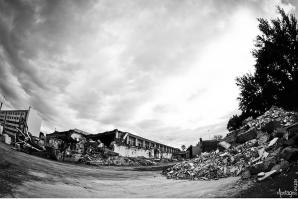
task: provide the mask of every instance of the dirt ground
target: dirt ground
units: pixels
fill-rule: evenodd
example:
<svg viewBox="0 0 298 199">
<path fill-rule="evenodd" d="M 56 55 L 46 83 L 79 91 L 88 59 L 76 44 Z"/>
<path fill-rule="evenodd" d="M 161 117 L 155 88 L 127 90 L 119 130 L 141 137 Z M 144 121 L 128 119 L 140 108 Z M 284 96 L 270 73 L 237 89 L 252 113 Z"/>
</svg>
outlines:
<svg viewBox="0 0 298 199">
<path fill-rule="evenodd" d="M 231 195 L 236 193 L 234 186 L 239 178 L 229 178 L 212 181 L 199 181 L 173 180 L 167 179 L 161 175 L 160 167 L 145 168 L 117 167 L 96 167 L 84 165 L 79 165 L 48 160 L 13 150 L 10 146 L 0 143 L 0 196 L 3 197 L 231 197 Z"/>
<path fill-rule="evenodd" d="M 244 189 L 234 196 L 235 197 L 259 198 L 263 197 L 272 198 L 291 198 L 291 194 L 292 194 L 292 198 L 297 198 L 298 196 L 297 190 L 298 188 L 298 165 L 295 165 L 291 167 L 289 171 L 278 175 L 272 176 L 272 178 L 267 180 L 263 182 L 258 182 L 251 184 L 253 185 L 246 189 Z"/>
</svg>

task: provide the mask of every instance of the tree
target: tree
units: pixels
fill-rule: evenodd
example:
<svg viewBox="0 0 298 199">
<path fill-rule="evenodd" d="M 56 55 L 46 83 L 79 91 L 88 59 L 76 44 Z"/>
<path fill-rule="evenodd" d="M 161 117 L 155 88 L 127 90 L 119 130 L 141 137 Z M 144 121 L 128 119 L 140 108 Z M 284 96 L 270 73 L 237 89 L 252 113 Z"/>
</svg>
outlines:
<svg viewBox="0 0 298 199">
<path fill-rule="evenodd" d="M 259 29 L 262 33 L 256 37 L 255 47 L 251 54 L 256 58 L 255 71 L 253 74 L 245 74 L 244 76 L 236 78 L 236 84 L 240 89 L 240 95 L 238 99 L 240 100 L 239 108 L 246 117 L 252 116 L 255 117 L 262 114 L 272 106 L 275 105 L 288 110 L 298 110 L 298 31 L 297 20 L 293 14 L 286 14 L 284 10 L 278 7 L 278 12 L 280 16 L 276 19 L 268 20 L 262 18 L 258 19 L 259 23 Z M 230 123 L 235 122 L 237 118 L 234 118 Z M 227 125 L 231 128 L 231 123 Z"/>
<path fill-rule="evenodd" d="M 186 147 L 187 146 L 183 145 L 181 147 L 182 151 L 184 151 Z"/>
<path fill-rule="evenodd" d="M 243 119 L 241 118 L 241 114 L 240 116 L 236 115 L 233 115 L 229 120 L 227 124 L 227 128 L 230 132 L 231 131 L 235 130 L 241 127 Z"/>
</svg>

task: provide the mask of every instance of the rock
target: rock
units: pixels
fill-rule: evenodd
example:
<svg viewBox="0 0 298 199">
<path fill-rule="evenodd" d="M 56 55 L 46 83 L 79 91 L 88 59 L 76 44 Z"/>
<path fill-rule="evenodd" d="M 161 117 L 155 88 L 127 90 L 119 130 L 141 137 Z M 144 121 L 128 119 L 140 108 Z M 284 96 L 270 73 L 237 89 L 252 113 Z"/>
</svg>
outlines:
<svg viewBox="0 0 298 199">
<path fill-rule="evenodd" d="M 285 148 L 281 151 L 280 156 L 280 157 L 288 161 L 293 161 L 297 160 L 298 156 L 298 148 L 295 148 L 290 146 Z"/>
<path fill-rule="evenodd" d="M 266 174 L 263 172 L 261 172 L 257 174 L 258 177 L 262 177 Z"/>
<path fill-rule="evenodd" d="M 265 159 L 264 162 L 264 170 L 262 171 L 266 171 L 264 172 L 269 171 L 270 171 L 272 167 L 276 164 L 276 160 L 275 157 L 269 157 Z"/>
<path fill-rule="evenodd" d="M 274 145 L 277 141 L 279 138 L 276 137 L 270 141 L 268 145 L 268 147 L 270 147 Z"/>
<path fill-rule="evenodd" d="M 274 130 L 273 135 L 275 137 L 281 138 L 286 137 L 284 136 L 288 133 L 287 132 L 285 128 L 276 128 L 278 129 Z"/>
<path fill-rule="evenodd" d="M 267 132 L 268 134 L 272 134 L 274 131 L 275 130 L 278 128 L 281 128 L 282 127 L 281 122 L 273 120 L 274 121 L 271 121 L 265 124 L 261 129 L 263 132 Z"/>
<path fill-rule="evenodd" d="M 260 177 L 259 176 L 257 180 L 260 181 L 262 181 L 271 176 L 277 172 L 276 170 L 271 170 L 273 171 L 266 172 L 264 176 Z"/>
<path fill-rule="evenodd" d="M 253 117 L 251 116 L 247 118 L 241 123 L 244 125 L 248 125 L 249 127 L 252 121 L 253 121 Z"/>
<path fill-rule="evenodd" d="M 248 178 L 252 175 L 258 174 L 258 180 L 261 181 L 278 172 L 288 169 L 290 165 L 290 162 L 298 159 L 298 133 L 293 133 L 289 140 L 285 143 L 286 138 L 289 133 L 283 127 L 294 123 L 294 112 L 287 112 L 282 109 L 273 106 L 271 109 L 255 119 L 250 118 L 244 122 L 242 127 L 232 132 L 226 136 L 225 141 L 219 143 L 220 146 L 226 149 L 225 151 L 212 151 L 208 153 L 203 153 L 198 157 L 187 161 L 181 162 L 163 171 L 163 174 L 172 179 L 208 180 L 240 175 L 244 179 Z M 293 127 L 291 132 L 296 132 Z M 228 140 L 230 140 L 233 144 L 231 145 Z M 288 147 L 282 148 L 288 144 Z"/>
<path fill-rule="evenodd" d="M 279 157 L 279 155 L 281 151 L 281 147 L 276 148 L 275 150 L 271 150 L 270 152 L 270 156 L 277 157 Z"/>
<path fill-rule="evenodd" d="M 225 141 L 229 143 L 235 143 L 237 138 L 237 136 L 240 130 L 235 130 L 231 132 L 227 134 L 228 135 L 224 138 L 224 142 Z"/>
<path fill-rule="evenodd" d="M 258 131 L 257 137 L 258 145 L 259 145 L 263 146 L 269 139 L 269 135 L 268 134 L 264 132 Z"/>
<path fill-rule="evenodd" d="M 271 169 L 271 171 L 274 170 L 276 170 L 278 173 L 281 169 L 281 165 L 279 164 L 274 165 Z"/>
<path fill-rule="evenodd" d="M 257 130 L 253 127 L 249 129 L 248 130 L 237 135 L 237 142 L 242 143 L 243 143 L 256 138 L 257 136 Z"/>
<path fill-rule="evenodd" d="M 258 153 L 259 157 L 263 157 L 262 156 L 265 151 L 265 148 L 262 148 L 258 150 Z"/>
<path fill-rule="evenodd" d="M 289 132 L 289 138 L 293 137 L 294 135 L 298 134 L 298 122 L 292 125 L 288 126 L 286 130 Z"/>
<path fill-rule="evenodd" d="M 232 145 L 224 141 L 221 142 L 219 142 L 219 145 L 226 149 L 230 148 L 231 146 Z"/>
<path fill-rule="evenodd" d="M 280 169 L 284 170 L 288 169 L 290 165 L 288 161 L 284 160 L 283 159 L 280 163 Z"/>
<path fill-rule="evenodd" d="M 278 108 L 274 106 L 271 107 L 271 108 L 262 115 L 253 120 L 248 122 L 247 124 L 248 126 L 258 128 L 256 129 L 271 133 L 276 129 L 280 127 L 281 126 L 288 126 L 294 123 L 296 113 L 294 112 L 288 112 L 282 109 L 283 108 Z"/>
<path fill-rule="evenodd" d="M 264 159 L 268 157 L 269 153 L 265 151 L 262 155 L 262 156 L 260 157 Z"/>
<path fill-rule="evenodd" d="M 250 171 L 248 170 L 247 170 L 244 172 L 243 173 L 241 177 L 243 179 L 247 179 L 251 177 Z"/>
<path fill-rule="evenodd" d="M 298 134 L 297 134 L 293 136 L 288 140 L 287 140 L 285 144 L 288 146 L 296 146 L 297 148 L 298 144 Z"/>
<path fill-rule="evenodd" d="M 257 174 L 263 171 L 264 171 L 264 167 L 265 169 L 264 164 L 261 160 L 261 162 L 259 162 L 249 167 L 250 173 L 253 175 Z"/>
</svg>

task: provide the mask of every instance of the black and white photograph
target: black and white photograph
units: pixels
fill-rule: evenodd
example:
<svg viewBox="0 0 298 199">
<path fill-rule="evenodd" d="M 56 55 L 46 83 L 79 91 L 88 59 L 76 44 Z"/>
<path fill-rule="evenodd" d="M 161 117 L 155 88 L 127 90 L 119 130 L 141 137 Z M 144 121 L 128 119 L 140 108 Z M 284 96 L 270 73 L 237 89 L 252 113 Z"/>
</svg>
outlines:
<svg viewBox="0 0 298 199">
<path fill-rule="evenodd" d="M 298 198 L 298 0 L 0 0 L 0 198 Z"/>
</svg>

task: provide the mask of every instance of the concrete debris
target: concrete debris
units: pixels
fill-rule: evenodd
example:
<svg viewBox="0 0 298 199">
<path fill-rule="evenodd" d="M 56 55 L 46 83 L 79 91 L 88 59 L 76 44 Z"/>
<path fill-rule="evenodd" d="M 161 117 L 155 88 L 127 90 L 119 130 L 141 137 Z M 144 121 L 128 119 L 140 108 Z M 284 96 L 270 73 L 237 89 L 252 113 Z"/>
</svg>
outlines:
<svg viewBox="0 0 298 199">
<path fill-rule="evenodd" d="M 102 166 L 152 166 L 157 164 L 157 162 L 151 159 L 150 159 L 143 157 L 127 157 L 119 156 L 119 154 L 114 152 L 106 147 L 105 146 L 103 147 L 100 145 L 93 144 L 88 147 L 85 154 L 80 157 L 79 162 L 81 162 L 89 165 Z"/>
<path fill-rule="evenodd" d="M 207 180 L 223 178 L 231 176 L 239 176 L 240 174 L 243 179 L 256 175 L 258 181 L 263 181 L 274 174 L 286 171 L 298 158 L 298 131 L 293 130 L 298 128 L 291 128 L 291 135 L 289 140 L 283 135 L 288 134 L 285 129 L 289 126 L 295 123 L 295 112 L 287 112 L 280 108 L 272 107 L 272 108 L 256 119 L 249 118 L 244 121 L 244 125 L 238 130 L 234 131 L 236 135 L 236 142 L 227 143 L 227 141 L 220 142 L 219 145 L 226 149 L 223 151 L 212 151 L 208 153 L 202 153 L 199 157 L 186 161 L 177 164 L 164 170 L 162 174 L 169 178 L 176 179 Z"/>
<path fill-rule="evenodd" d="M 251 159 L 257 157 L 258 155 L 257 149 L 255 147 L 251 147 L 253 143 L 252 142 L 248 142 L 233 148 L 229 149 L 224 152 L 217 152 L 203 153 L 200 157 L 187 161 L 180 163 L 163 171 L 163 174 L 169 178 L 180 179 L 189 179 L 193 180 L 198 179 L 217 179 L 232 176 L 237 176 L 246 170 L 247 165 L 251 165 Z M 251 174 L 246 173 L 246 177 Z"/>
<path fill-rule="evenodd" d="M 236 139 L 238 143 L 243 143 L 250 140 L 255 139 L 257 136 L 257 129 L 254 127 L 252 127 L 246 131 L 239 131 L 241 132 L 237 135 L 237 139 Z"/>
<path fill-rule="evenodd" d="M 278 138 L 277 137 L 273 139 L 269 142 L 268 147 L 272 146 L 277 142 Z"/>
<path fill-rule="evenodd" d="M 267 172 L 263 175 L 265 176 L 259 177 L 258 178 L 257 180 L 260 181 L 262 181 L 269 177 L 278 171 L 274 170 L 273 170 L 268 172 Z"/>
<path fill-rule="evenodd" d="M 269 134 L 267 133 L 262 132 L 258 132 L 257 139 L 258 145 L 262 145 L 268 141 L 269 139 Z"/>
<path fill-rule="evenodd" d="M 298 148 L 295 148 L 291 146 L 285 148 L 281 151 L 280 156 L 280 157 L 288 161 L 292 160 L 296 160 L 298 157 Z"/>
<path fill-rule="evenodd" d="M 261 173 L 258 173 L 257 177 L 262 177 L 266 174 L 263 172 L 259 172 Z"/>
<path fill-rule="evenodd" d="M 102 166 L 152 166 L 158 164 L 152 160 L 142 157 L 132 157 L 114 156 L 110 156 L 106 158 L 103 157 L 99 155 L 95 155 L 91 156 L 86 154 L 80 161 L 85 163 L 89 165 Z"/>
<path fill-rule="evenodd" d="M 248 126 L 258 128 L 256 129 L 261 130 L 262 127 L 267 127 L 265 126 L 269 124 L 269 122 L 275 121 L 276 123 L 270 123 L 273 128 L 279 123 L 283 126 L 287 127 L 295 123 L 295 115 L 298 113 L 294 112 L 289 112 L 285 111 L 281 108 L 280 108 L 273 106 L 272 108 L 267 111 L 262 115 L 253 120 L 248 121 L 247 124 Z M 269 131 L 271 130 L 270 128 Z"/>
<path fill-rule="evenodd" d="M 223 141 L 218 144 L 226 149 L 230 148 L 231 144 L 228 143 L 224 141 Z"/>
</svg>

